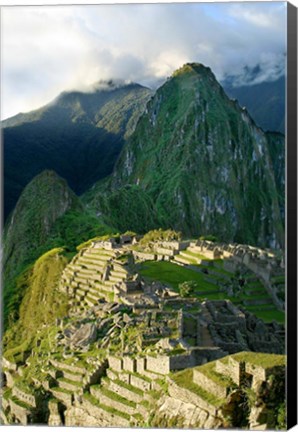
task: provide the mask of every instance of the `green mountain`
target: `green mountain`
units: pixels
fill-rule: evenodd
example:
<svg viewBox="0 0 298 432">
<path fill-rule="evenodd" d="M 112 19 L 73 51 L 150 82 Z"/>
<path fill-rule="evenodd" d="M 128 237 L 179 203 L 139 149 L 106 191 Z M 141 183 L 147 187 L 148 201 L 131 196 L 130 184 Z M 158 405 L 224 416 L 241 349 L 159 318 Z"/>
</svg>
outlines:
<svg viewBox="0 0 298 432">
<path fill-rule="evenodd" d="M 35 111 L 25 114 L 20 114 L 2 122 L 3 132 L 4 184 L 4 212 L 5 218 L 12 211 L 20 194 L 25 186 L 38 174 L 46 169 L 52 169 L 68 181 L 69 185 L 77 194 L 81 194 L 96 181 L 110 174 L 126 139 L 131 134 L 140 115 L 143 111 L 146 103 L 151 94 L 150 90 L 137 84 L 118 84 L 111 81 L 106 83 L 101 82 L 96 85 L 93 91 L 87 92 L 64 92 L 53 102 Z"/>
<path fill-rule="evenodd" d="M 245 85 L 235 85 L 233 77 L 226 78 L 222 83 L 223 88 L 229 97 L 238 99 L 240 105 L 246 107 L 257 124 L 265 130 L 267 130 L 285 133 L 285 88 L 286 90 L 285 75 L 276 80 L 272 81 L 255 84 Z"/>
<path fill-rule="evenodd" d="M 4 239 L 4 248 L 3 263 L 6 275 L 16 272 L 20 264 L 32 262 L 31 256 L 37 258 L 36 251 L 47 242 L 51 230 L 56 221 L 70 210 L 77 211 L 83 211 L 83 207 L 76 195 L 70 190 L 65 180 L 59 177 L 52 171 L 44 171 L 32 180 L 24 190 L 5 228 Z"/>
<path fill-rule="evenodd" d="M 44 171 L 33 179 L 24 189 L 12 214 L 5 225 L 3 240 L 3 277 L 4 287 L 3 291 L 5 308 L 4 313 L 5 325 L 9 316 L 13 317 L 22 299 L 32 265 L 39 256 L 53 248 L 64 246 L 70 254 L 76 250 L 76 245 L 92 237 L 113 232 L 111 228 L 107 227 L 96 217 L 88 213 L 84 208 L 78 197 L 68 187 L 67 182 L 52 171 Z"/>
<path fill-rule="evenodd" d="M 267 134 L 257 127 L 246 110 L 240 107 L 237 102 L 229 99 L 209 68 L 199 64 L 187 64 L 173 74 L 148 103 L 146 110 L 140 119 L 134 132 L 123 149 L 111 177 L 95 186 L 85 196 L 84 201 L 116 226 L 125 229 L 140 230 L 140 225 L 145 221 L 152 225 L 180 230 L 186 235 L 197 235 L 214 234 L 224 241 L 233 241 L 273 247 L 284 247 L 283 201 L 284 191 L 284 136 L 277 134 Z M 135 224 L 136 211 L 139 219 Z M 278 166 L 279 173 L 274 172 Z"/>
</svg>

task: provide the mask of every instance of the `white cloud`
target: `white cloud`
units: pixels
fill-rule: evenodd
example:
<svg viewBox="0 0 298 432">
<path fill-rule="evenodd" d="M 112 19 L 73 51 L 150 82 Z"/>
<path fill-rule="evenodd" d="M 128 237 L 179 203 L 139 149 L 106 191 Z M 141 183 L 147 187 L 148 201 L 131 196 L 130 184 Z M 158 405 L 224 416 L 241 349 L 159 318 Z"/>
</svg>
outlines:
<svg viewBox="0 0 298 432">
<path fill-rule="evenodd" d="M 197 61 L 210 66 L 218 78 L 222 78 L 226 73 L 243 74 L 244 66 L 252 68 L 258 64 L 262 64 L 263 74 L 259 79 L 265 79 L 277 73 L 278 66 L 285 51 L 285 3 L 261 3 L 212 4 L 196 3 L 176 4 L 143 4 L 84 6 L 45 6 L 2 8 L 2 118 L 24 111 L 39 107 L 55 97 L 63 90 L 82 87 L 103 79 L 115 78 L 135 81 L 145 85 L 153 85 L 166 77 L 187 61 Z"/>
</svg>

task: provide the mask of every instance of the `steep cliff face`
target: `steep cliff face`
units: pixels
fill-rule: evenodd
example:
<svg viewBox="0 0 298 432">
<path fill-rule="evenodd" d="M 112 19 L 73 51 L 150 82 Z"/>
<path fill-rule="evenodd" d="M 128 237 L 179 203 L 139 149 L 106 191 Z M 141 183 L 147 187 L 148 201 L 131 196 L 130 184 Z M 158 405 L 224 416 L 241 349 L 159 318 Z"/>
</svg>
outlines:
<svg viewBox="0 0 298 432">
<path fill-rule="evenodd" d="M 155 218 L 156 225 L 182 230 L 185 235 L 192 235 L 213 233 L 225 241 L 234 241 L 274 247 L 282 247 L 284 243 L 284 234 L 281 197 L 284 193 L 284 174 L 282 166 L 284 147 L 283 135 L 267 135 L 256 126 L 246 110 L 239 107 L 238 103 L 230 100 L 226 95 L 209 68 L 199 64 L 187 64 L 175 72 L 148 103 L 146 111 L 140 119 L 135 131 L 121 153 L 109 183 L 107 194 L 124 187 L 131 187 L 149 196 L 155 206 L 151 213 Z M 95 187 L 93 195 L 89 200 L 95 208 L 101 208 Z M 110 205 L 110 212 L 114 213 L 115 209 Z M 121 205 L 118 210 L 121 214 Z M 129 211 L 126 216 L 129 220 Z"/>
<path fill-rule="evenodd" d="M 146 103 L 151 94 L 150 90 L 137 84 L 115 83 L 111 81 L 106 83 L 98 83 L 91 92 L 64 92 L 53 102 L 35 111 L 24 114 L 20 114 L 3 122 L 4 190 L 4 205 L 5 217 L 10 213 L 23 189 L 33 178 L 45 169 L 52 169 L 68 181 L 71 188 L 77 193 L 82 193 L 96 181 L 111 173 L 115 162 L 126 139 L 131 134 L 140 115 L 143 111 Z"/>
</svg>

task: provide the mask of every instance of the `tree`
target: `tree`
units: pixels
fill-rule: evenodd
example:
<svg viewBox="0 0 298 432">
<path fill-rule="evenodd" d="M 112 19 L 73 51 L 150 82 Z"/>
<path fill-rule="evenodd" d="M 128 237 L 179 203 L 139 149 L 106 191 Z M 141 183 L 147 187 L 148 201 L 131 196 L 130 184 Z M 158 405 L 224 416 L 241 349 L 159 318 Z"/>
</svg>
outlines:
<svg viewBox="0 0 298 432">
<path fill-rule="evenodd" d="M 188 297 L 192 295 L 195 291 L 197 288 L 197 283 L 194 281 L 186 281 L 180 284 L 179 285 L 179 292 L 181 297 Z"/>
</svg>

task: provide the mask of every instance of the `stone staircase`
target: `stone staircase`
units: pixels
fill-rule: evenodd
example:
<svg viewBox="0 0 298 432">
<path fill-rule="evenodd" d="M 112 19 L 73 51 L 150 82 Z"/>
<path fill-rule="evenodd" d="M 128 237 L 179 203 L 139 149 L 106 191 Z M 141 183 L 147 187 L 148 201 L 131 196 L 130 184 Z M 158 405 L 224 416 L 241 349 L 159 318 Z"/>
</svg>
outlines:
<svg viewBox="0 0 298 432">
<path fill-rule="evenodd" d="M 76 397 L 83 394 L 83 393 L 92 383 L 97 382 L 104 372 L 107 364 L 104 361 L 94 365 L 92 367 L 89 365 L 88 369 L 82 366 L 69 364 L 60 360 L 58 361 L 51 358 L 48 372 L 54 380 L 54 384 L 47 386 L 49 391 L 54 397 L 67 405 L 72 404 Z"/>
<path fill-rule="evenodd" d="M 116 261 L 117 259 L 117 251 L 94 248 L 90 247 L 76 255 L 71 262 L 65 269 L 62 275 L 60 285 L 60 290 L 67 293 L 70 297 L 73 312 L 79 312 L 94 306 L 98 304 L 99 300 L 103 298 L 109 301 L 113 300 L 114 290 L 114 286 L 126 280 L 128 275 L 128 272 L 124 265 Z"/>
<path fill-rule="evenodd" d="M 200 325 L 200 335 L 199 345 L 203 347 L 213 347 L 214 343 L 209 330 L 208 327 L 207 323 L 212 321 L 212 317 L 210 312 L 206 304 L 203 303 L 201 306 L 201 316 L 206 325 Z"/>
<path fill-rule="evenodd" d="M 107 426 L 136 426 L 144 425 L 148 419 L 149 413 L 148 409 L 149 403 L 152 397 L 152 391 L 156 391 L 161 390 L 161 380 L 164 379 L 164 375 L 148 370 L 144 369 L 144 359 L 135 360 L 125 355 L 123 358 L 113 357 L 109 357 L 109 366 L 106 370 L 106 376 L 100 379 L 100 383 L 92 384 L 83 392 L 81 400 L 83 405 L 88 407 L 89 413 L 93 412 L 93 415 L 100 416 L 101 420 L 101 425 L 105 425 L 105 421 L 107 421 Z M 102 423 L 103 418 L 106 420 Z"/>
<path fill-rule="evenodd" d="M 2 423 L 7 425 L 13 422 L 19 424 L 26 425 L 36 418 L 36 412 L 37 412 L 35 404 L 31 404 L 26 401 L 24 397 L 16 396 L 11 389 L 7 389 L 2 393 L 1 402 L 1 417 Z M 23 394 L 25 397 L 26 393 L 24 391 Z"/>
</svg>

